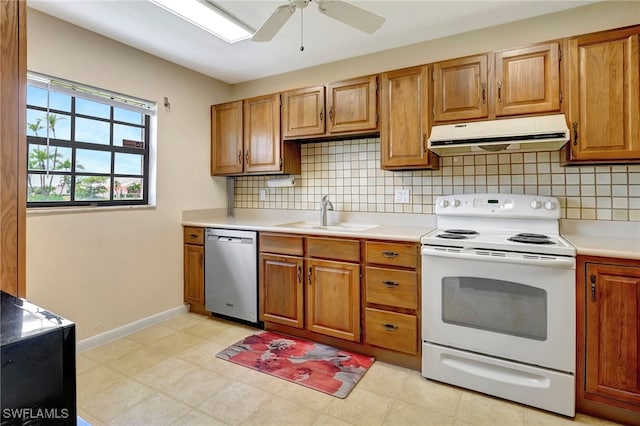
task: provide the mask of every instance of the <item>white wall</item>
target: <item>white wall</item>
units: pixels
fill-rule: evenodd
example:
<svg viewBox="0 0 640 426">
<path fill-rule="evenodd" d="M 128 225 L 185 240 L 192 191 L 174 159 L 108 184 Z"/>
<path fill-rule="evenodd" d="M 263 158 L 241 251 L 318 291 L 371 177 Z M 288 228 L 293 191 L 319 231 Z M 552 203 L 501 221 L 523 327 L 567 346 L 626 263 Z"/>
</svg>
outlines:
<svg viewBox="0 0 640 426">
<path fill-rule="evenodd" d="M 226 207 L 225 178 L 212 178 L 209 174 L 210 119 L 208 106 L 229 99 L 230 86 L 28 8 L 28 43 L 27 66 L 29 70 L 123 93 L 157 102 L 157 207 L 152 209 L 55 214 L 27 214 L 27 297 L 34 302 L 77 322 L 78 340 L 181 305 L 182 301 L 182 249 L 181 210 Z M 161 104 L 165 96 L 169 98 L 171 109 L 167 112 Z"/>
</svg>

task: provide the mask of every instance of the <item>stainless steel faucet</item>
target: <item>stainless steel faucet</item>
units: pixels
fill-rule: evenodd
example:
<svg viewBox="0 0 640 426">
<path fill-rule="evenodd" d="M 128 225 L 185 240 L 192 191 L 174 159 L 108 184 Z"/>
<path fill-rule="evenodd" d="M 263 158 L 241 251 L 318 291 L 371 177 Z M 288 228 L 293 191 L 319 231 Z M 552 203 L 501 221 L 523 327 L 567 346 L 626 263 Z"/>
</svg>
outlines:
<svg viewBox="0 0 640 426">
<path fill-rule="evenodd" d="M 327 211 L 330 210 L 334 210 L 334 206 L 328 198 L 328 195 L 324 195 L 322 198 L 321 203 L 321 226 L 327 226 Z"/>
</svg>

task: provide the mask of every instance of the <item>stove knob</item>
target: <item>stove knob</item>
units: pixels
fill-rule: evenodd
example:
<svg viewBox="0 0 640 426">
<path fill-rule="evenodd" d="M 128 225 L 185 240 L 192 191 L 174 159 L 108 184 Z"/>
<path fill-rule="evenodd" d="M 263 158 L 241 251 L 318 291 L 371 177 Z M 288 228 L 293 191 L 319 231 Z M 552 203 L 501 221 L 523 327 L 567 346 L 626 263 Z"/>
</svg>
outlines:
<svg viewBox="0 0 640 426">
<path fill-rule="evenodd" d="M 451 202 L 452 207 L 457 207 L 461 204 L 460 201 L 461 200 L 455 199 Z"/>
<path fill-rule="evenodd" d="M 531 201 L 530 206 L 533 209 L 540 209 L 538 208 L 542 207 L 542 203 L 540 201 L 534 200 L 535 201 Z"/>
<path fill-rule="evenodd" d="M 449 205 L 449 201 L 445 199 L 441 199 L 439 203 L 440 207 L 445 208 Z"/>
<path fill-rule="evenodd" d="M 555 210 L 557 206 L 556 207 L 556 203 L 551 201 L 546 201 L 544 205 L 545 209 L 551 211 L 551 210 Z"/>
</svg>

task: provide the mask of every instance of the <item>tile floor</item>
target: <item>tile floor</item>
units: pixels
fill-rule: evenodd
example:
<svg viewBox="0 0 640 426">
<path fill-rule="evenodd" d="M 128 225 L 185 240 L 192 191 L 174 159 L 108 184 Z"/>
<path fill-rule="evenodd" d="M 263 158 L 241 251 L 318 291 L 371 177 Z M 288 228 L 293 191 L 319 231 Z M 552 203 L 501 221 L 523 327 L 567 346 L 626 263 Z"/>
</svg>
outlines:
<svg viewBox="0 0 640 426">
<path fill-rule="evenodd" d="M 216 358 L 216 353 L 255 331 L 251 328 L 194 314 L 187 313 L 78 355 L 77 360 L 79 415 L 94 426 L 107 425 L 182 425 L 296 425 L 394 425 L 515 425 L 614 425 L 607 421 L 578 414 L 575 421 L 542 411 L 423 379 L 419 372 L 376 361 L 346 399 L 340 399 Z"/>
</svg>

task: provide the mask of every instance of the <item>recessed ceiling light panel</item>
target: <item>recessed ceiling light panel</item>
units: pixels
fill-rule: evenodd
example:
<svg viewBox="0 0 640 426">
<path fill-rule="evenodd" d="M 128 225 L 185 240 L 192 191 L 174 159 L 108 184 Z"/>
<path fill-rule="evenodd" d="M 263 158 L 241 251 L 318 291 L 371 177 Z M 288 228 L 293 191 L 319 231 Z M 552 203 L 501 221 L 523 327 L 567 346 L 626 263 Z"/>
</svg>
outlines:
<svg viewBox="0 0 640 426">
<path fill-rule="evenodd" d="M 233 43 L 250 38 L 254 32 L 248 26 L 237 19 L 231 16 L 211 2 L 204 0 L 149 0 L 153 3 L 196 26 L 216 36 L 229 43 Z"/>
</svg>

